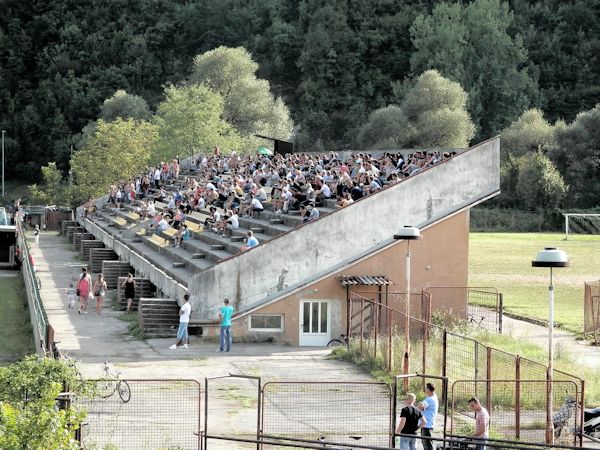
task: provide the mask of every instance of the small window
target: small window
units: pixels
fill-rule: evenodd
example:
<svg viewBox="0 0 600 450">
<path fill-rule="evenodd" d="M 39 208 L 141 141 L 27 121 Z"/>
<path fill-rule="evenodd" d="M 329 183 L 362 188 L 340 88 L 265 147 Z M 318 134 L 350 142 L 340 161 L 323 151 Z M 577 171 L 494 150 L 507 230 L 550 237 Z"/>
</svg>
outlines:
<svg viewBox="0 0 600 450">
<path fill-rule="evenodd" d="M 271 332 L 276 331 L 278 332 L 283 331 L 283 315 L 268 315 L 259 314 L 255 315 L 250 315 L 250 331 L 269 331 Z"/>
</svg>

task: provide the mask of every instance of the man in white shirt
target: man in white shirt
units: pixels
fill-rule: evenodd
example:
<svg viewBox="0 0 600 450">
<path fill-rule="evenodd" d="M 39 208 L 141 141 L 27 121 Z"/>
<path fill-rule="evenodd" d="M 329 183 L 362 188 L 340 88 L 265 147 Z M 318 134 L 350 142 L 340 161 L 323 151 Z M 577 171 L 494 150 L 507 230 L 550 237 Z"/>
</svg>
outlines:
<svg viewBox="0 0 600 450">
<path fill-rule="evenodd" d="M 160 185 L 161 172 L 159 168 L 156 168 L 154 172 L 153 178 L 154 180 L 155 188 L 158 189 Z"/>
<path fill-rule="evenodd" d="M 169 228 L 169 224 L 168 223 L 165 219 L 163 215 L 159 215 L 159 220 L 157 224 L 157 229 L 159 229 L 161 231 L 165 231 Z"/>
<path fill-rule="evenodd" d="M 177 342 L 169 347 L 171 349 L 183 348 L 185 349 L 189 348 L 189 340 L 188 327 L 190 319 L 191 311 L 191 306 L 189 303 L 189 294 L 185 294 L 183 303 L 180 308 L 179 313 L 179 326 L 177 334 Z"/>
</svg>

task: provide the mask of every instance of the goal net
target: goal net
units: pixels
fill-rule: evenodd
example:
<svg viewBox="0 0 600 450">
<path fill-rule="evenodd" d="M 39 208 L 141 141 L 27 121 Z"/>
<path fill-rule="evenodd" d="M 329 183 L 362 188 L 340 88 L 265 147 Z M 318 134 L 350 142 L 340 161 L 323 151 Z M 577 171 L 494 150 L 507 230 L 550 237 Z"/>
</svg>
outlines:
<svg viewBox="0 0 600 450">
<path fill-rule="evenodd" d="M 565 240 L 568 240 L 570 235 L 600 235 L 600 214 L 570 214 L 564 214 L 565 218 Z"/>
</svg>

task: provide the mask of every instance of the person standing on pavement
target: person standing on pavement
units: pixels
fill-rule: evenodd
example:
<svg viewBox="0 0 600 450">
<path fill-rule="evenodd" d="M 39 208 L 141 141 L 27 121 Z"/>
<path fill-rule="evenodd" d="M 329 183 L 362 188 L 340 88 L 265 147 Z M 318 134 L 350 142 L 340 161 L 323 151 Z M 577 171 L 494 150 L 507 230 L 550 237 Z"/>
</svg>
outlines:
<svg viewBox="0 0 600 450">
<path fill-rule="evenodd" d="M 76 288 L 77 295 L 79 296 L 79 307 L 78 314 L 87 313 L 88 300 L 91 293 L 92 283 L 91 277 L 88 273 L 86 267 L 82 267 L 82 272 L 79 277 Z"/>
<path fill-rule="evenodd" d="M 405 407 L 401 409 L 400 419 L 396 430 L 396 434 L 410 435 L 408 436 L 400 436 L 400 449 L 405 450 L 416 450 L 416 437 L 417 431 L 427 424 L 427 422 L 420 411 L 414 405 L 416 397 L 413 393 L 408 393 L 405 402 Z"/>
<path fill-rule="evenodd" d="M 468 402 L 469 406 L 475 413 L 475 431 L 473 436 L 475 440 L 481 440 L 481 443 L 476 444 L 476 450 L 486 450 L 486 443 L 489 436 L 489 430 L 490 416 L 488 410 L 481 405 L 480 401 L 477 397 L 473 397 Z"/>
<path fill-rule="evenodd" d="M 426 437 L 431 437 L 434 428 L 439 407 L 439 401 L 435 391 L 435 385 L 432 383 L 426 383 L 425 392 L 426 397 L 423 401 L 419 403 L 418 408 L 423 414 L 427 424 L 421 429 L 421 436 Z M 433 450 L 433 444 L 431 440 L 426 439 L 422 439 L 423 450 Z"/>
<path fill-rule="evenodd" d="M 189 302 L 189 294 L 184 294 L 184 301 L 180 308 L 179 313 L 179 326 L 177 334 L 177 339 L 176 343 L 171 345 L 169 348 L 172 349 L 182 348 L 187 349 L 189 348 L 189 340 L 188 327 L 190 318 L 191 310 L 191 306 Z"/>
<path fill-rule="evenodd" d="M 225 297 L 224 302 L 224 306 L 220 310 L 219 314 L 220 326 L 220 348 L 219 352 L 224 352 L 222 351 L 230 352 L 231 350 L 232 339 L 231 334 L 231 321 L 234 310 L 232 306 L 229 305 L 229 299 Z"/>
</svg>

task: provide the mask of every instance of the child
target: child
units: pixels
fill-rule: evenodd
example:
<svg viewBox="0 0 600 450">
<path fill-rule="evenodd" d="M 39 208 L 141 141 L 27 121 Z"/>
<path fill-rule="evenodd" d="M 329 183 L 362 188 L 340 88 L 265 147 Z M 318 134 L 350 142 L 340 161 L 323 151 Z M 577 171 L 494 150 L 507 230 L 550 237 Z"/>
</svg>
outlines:
<svg viewBox="0 0 600 450">
<path fill-rule="evenodd" d="M 73 308 L 75 304 L 76 295 L 76 291 L 74 287 L 73 283 L 70 283 L 68 288 L 66 290 L 68 301 L 68 305 L 69 309 Z"/>
</svg>

